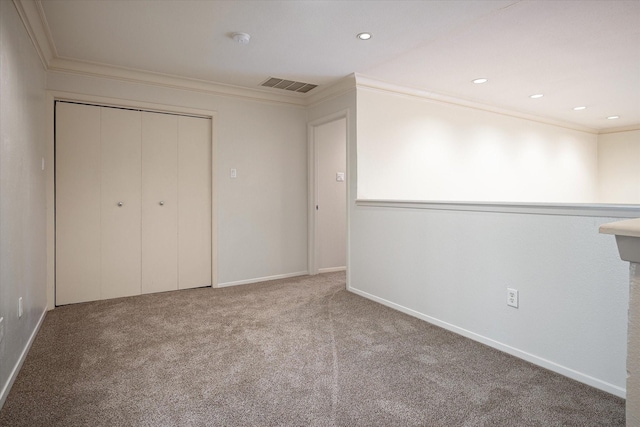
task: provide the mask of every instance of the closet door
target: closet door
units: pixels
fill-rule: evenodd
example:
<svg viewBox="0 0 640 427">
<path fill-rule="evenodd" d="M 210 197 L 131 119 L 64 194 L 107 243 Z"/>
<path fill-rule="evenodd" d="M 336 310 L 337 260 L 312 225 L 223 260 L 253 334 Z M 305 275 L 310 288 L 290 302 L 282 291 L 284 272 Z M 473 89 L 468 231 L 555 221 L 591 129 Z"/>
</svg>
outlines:
<svg viewBox="0 0 640 427">
<path fill-rule="evenodd" d="M 211 285 L 212 199 L 211 119 L 207 119 L 59 102 L 56 109 L 56 301 L 58 305 Z"/>
<path fill-rule="evenodd" d="M 101 107 L 101 213 L 102 223 L 100 240 L 101 244 L 101 299 L 137 295 L 141 293 L 141 118 L 141 112 Z"/>
<path fill-rule="evenodd" d="M 142 112 L 142 293 L 160 292 L 178 289 L 178 199 L 177 195 L 178 167 L 178 116 L 174 115 Z"/>
<path fill-rule="evenodd" d="M 212 158 L 211 149 L 211 120 L 199 118 L 180 116 L 178 120 L 179 131 L 178 152 L 178 253 L 179 289 L 208 286 L 212 284 L 211 257 L 212 190 L 211 185 Z"/>
<path fill-rule="evenodd" d="M 64 103 L 58 102 L 56 106 L 55 177 L 56 187 L 56 199 L 55 203 L 56 215 L 56 305 L 61 305 L 96 300 L 100 299 L 100 234 L 101 220 L 100 197 L 101 166 L 100 157 L 100 107 Z"/>
</svg>

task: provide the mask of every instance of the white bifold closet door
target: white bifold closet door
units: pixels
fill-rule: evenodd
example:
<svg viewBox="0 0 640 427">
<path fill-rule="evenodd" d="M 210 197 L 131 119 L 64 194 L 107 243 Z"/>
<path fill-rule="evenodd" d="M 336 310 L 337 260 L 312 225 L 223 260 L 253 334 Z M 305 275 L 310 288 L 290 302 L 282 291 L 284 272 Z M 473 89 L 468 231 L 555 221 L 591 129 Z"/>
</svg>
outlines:
<svg viewBox="0 0 640 427">
<path fill-rule="evenodd" d="M 101 108 L 101 180 L 100 184 L 101 202 L 101 224 L 100 231 L 101 252 L 100 299 L 106 299 L 140 294 L 141 248 L 140 238 L 141 222 L 140 189 L 141 175 L 141 133 L 140 112 L 110 108 Z"/>
<path fill-rule="evenodd" d="M 212 253 L 211 248 L 212 225 L 211 178 L 211 121 L 190 117 L 180 116 L 178 122 L 179 126 L 178 161 L 178 271 L 179 275 L 178 286 L 181 289 L 200 287 L 205 283 L 211 284 L 212 279 L 211 266 Z"/>
<path fill-rule="evenodd" d="M 211 123 L 209 119 L 58 102 L 56 109 L 56 305 L 211 285 L 211 172 Z"/>
<path fill-rule="evenodd" d="M 178 180 L 178 116 L 147 113 L 142 113 L 142 150 L 144 154 L 142 162 L 142 293 L 158 292 L 178 289 Z"/>
<path fill-rule="evenodd" d="M 55 180 L 56 270 L 56 305 L 101 299 L 101 190 L 101 109 L 97 107 L 58 103 L 56 108 Z"/>
</svg>

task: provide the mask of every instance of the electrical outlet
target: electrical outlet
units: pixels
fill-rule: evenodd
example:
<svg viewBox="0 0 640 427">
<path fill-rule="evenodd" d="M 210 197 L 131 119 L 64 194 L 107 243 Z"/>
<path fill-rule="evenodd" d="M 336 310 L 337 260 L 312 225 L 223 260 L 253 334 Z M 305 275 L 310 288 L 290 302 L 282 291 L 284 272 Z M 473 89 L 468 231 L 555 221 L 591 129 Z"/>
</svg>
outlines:
<svg viewBox="0 0 640 427">
<path fill-rule="evenodd" d="M 21 297 L 19 297 L 18 302 L 18 318 L 21 318 L 23 314 L 23 298 Z"/>
<path fill-rule="evenodd" d="M 507 288 L 507 305 L 513 307 L 518 308 L 519 306 L 519 301 L 518 290 L 513 289 L 511 288 Z"/>
</svg>

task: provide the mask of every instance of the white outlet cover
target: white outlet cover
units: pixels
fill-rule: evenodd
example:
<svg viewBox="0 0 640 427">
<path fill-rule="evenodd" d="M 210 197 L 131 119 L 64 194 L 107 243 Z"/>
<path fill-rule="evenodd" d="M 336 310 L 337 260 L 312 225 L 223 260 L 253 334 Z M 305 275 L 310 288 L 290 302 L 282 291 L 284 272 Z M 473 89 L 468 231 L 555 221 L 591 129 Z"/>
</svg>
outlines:
<svg viewBox="0 0 640 427">
<path fill-rule="evenodd" d="M 18 302 L 18 318 L 21 318 L 23 314 L 23 298 L 21 297 L 19 297 Z"/>
<path fill-rule="evenodd" d="M 230 178 L 237 178 L 237 170 L 234 168 L 233 167 L 230 171 Z"/>
<path fill-rule="evenodd" d="M 511 288 L 507 288 L 507 305 L 516 308 L 520 307 L 519 306 L 519 301 L 518 290 L 513 289 Z"/>
<path fill-rule="evenodd" d="M 3 340 L 4 336 L 4 318 L 2 317 L 0 317 L 0 343 Z"/>
<path fill-rule="evenodd" d="M 344 182 L 345 180 L 345 173 L 343 172 L 337 172 L 336 175 L 336 181 L 339 182 Z"/>
</svg>

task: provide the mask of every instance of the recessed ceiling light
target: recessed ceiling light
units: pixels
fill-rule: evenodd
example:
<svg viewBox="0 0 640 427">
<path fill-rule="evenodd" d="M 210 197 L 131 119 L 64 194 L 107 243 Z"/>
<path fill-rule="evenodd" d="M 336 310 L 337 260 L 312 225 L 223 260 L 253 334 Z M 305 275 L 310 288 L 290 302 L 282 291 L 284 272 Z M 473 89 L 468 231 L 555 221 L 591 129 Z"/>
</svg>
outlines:
<svg viewBox="0 0 640 427">
<path fill-rule="evenodd" d="M 610 116 L 606 118 L 610 120 L 618 119 L 620 117 L 616 115 L 613 116 Z"/>
<path fill-rule="evenodd" d="M 531 95 L 530 98 L 535 99 L 541 98 L 545 95 L 541 94 L 533 94 L 535 95 Z"/>
<path fill-rule="evenodd" d="M 357 36 L 358 39 L 363 40 L 367 40 L 371 39 L 372 35 L 371 34 L 367 32 L 362 32 L 364 33 L 359 33 Z"/>
<path fill-rule="evenodd" d="M 574 107 L 573 110 L 578 111 L 583 110 L 587 108 L 586 106 L 577 106 L 579 107 Z"/>
<path fill-rule="evenodd" d="M 472 81 L 472 82 L 476 84 L 480 84 L 485 83 L 489 80 L 486 78 L 479 78 Z"/>
</svg>

